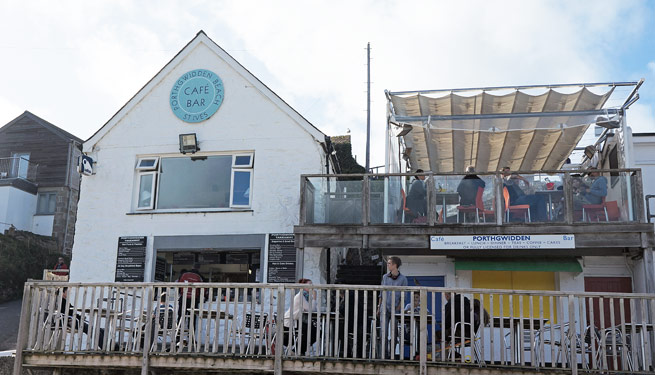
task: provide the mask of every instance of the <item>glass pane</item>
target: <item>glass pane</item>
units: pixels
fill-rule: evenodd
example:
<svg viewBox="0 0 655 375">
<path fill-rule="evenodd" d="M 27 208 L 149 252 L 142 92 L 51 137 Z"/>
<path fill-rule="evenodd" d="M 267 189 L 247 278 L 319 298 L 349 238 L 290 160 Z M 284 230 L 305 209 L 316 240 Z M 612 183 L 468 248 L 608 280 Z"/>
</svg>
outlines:
<svg viewBox="0 0 655 375">
<path fill-rule="evenodd" d="M 160 175 L 158 209 L 199 208 L 225 208 L 229 207 L 232 155 L 188 158 L 162 158 L 161 163 L 161 170 Z"/>
<path fill-rule="evenodd" d="M 250 165 L 251 155 L 241 155 L 235 157 L 235 161 L 234 165 L 237 166 L 248 166 Z"/>
<path fill-rule="evenodd" d="M 156 163 L 156 159 L 141 159 L 139 164 L 138 167 L 141 168 L 150 168 L 154 167 L 155 163 Z"/>
<path fill-rule="evenodd" d="M 402 185 L 403 177 L 397 176 L 389 176 L 385 177 L 370 177 L 370 219 L 372 224 L 387 223 L 394 223 L 398 224 L 403 222 L 403 196 Z"/>
<path fill-rule="evenodd" d="M 554 196 L 559 193 L 554 190 L 552 196 L 546 192 L 546 184 L 554 188 L 554 184 L 550 185 L 550 176 L 543 174 L 524 174 L 522 175 L 512 171 L 505 171 L 503 175 L 502 201 L 504 201 L 503 222 L 545 222 L 549 220 L 549 213 L 548 204 L 554 200 L 561 199 L 562 196 Z M 549 181 L 544 181 L 547 177 Z"/>
<path fill-rule="evenodd" d="M 480 174 L 474 172 L 464 175 L 434 176 L 434 182 L 436 193 L 434 200 L 436 206 L 438 223 L 453 223 L 474 224 L 495 223 L 495 218 L 494 175 Z"/>
<path fill-rule="evenodd" d="M 39 194 L 38 198 L 37 209 L 37 213 L 41 214 L 46 212 L 47 208 L 48 196 L 47 194 Z"/>
<path fill-rule="evenodd" d="M 307 224 L 360 224 L 362 220 L 362 177 L 332 177 L 328 178 L 322 177 L 311 177 L 307 179 L 304 201 Z"/>
<path fill-rule="evenodd" d="M 251 171 L 234 171 L 234 182 L 233 187 L 234 188 L 232 205 L 247 206 L 250 204 L 249 196 L 250 194 L 250 179 Z"/>
<path fill-rule="evenodd" d="M 152 193 L 152 185 L 154 174 L 145 174 L 140 176 L 139 194 L 138 203 L 138 208 L 146 208 L 151 206 L 151 202 L 153 194 Z"/>
<path fill-rule="evenodd" d="M 52 194 L 48 194 L 48 210 L 47 212 L 51 214 L 54 214 L 56 210 L 56 193 L 50 193 Z"/>
<path fill-rule="evenodd" d="M 635 183 L 628 172 L 615 172 L 605 173 L 589 171 L 582 176 L 572 177 L 572 187 L 574 211 L 574 221 L 581 222 L 594 222 L 617 221 L 627 222 L 635 220 L 638 216 L 634 209 L 634 201 L 636 190 Z"/>
</svg>

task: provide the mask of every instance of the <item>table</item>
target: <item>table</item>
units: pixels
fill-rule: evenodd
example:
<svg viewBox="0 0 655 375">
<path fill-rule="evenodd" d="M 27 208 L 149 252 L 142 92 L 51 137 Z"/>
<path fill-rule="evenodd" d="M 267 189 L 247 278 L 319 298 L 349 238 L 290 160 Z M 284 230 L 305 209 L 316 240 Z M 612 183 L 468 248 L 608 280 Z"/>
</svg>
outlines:
<svg viewBox="0 0 655 375">
<path fill-rule="evenodd" d="M 493 317 L 491 326 L 494 328 L 513 328 L 513 340 L 516 357 L 519 363 L 523 363 L 523 344 L 522 339 L 524 330 L 539 331 L 542 327 L 540 322 L 547 323 L 548 319 L 537 319 L 526 317 Z"/>
<path fill-rule="evenodd" d="M 441 199 L 441 204 L 443 211 L 443 215 L 442 222 L 446 224 L 447 212 L 447 208 L 446 210 L 447 205 L 459 205 L 459 194 L 456 192 L 436 192 L 436 197 L 437 205 Z"/>
<path fill-rule="evenodd" d="M 549 221 L 553 221 L 552 206 L 553 208 L 553 201 L 559 202 L 563 196 L 563 190 L 540 190 L 533 193 L 536 195 L 547 196 L 548 200 L 548 211 Z"/>
<path fill-rule="evenodd" d="M 199 308 L 191 307 L 186 309 L 188 317 L 195 315 L 201 321 L 200 326 L 200 330 L 202 333 L 203 322 L 207 322 L 207 329 L 211 329 L 211 322 L 219 320 L 226 320 L 230 321 L 233 319 L 233 315 L 225 312 L 226 311 L 217 311 L 216 309 L 204 308 Z M 190 324 L 188 332 L 188 336 L 190 337 L 194 347 L 198 347 L 197 346 L 195 331 L 195 324 Z M 182 325 L 185 319 L 179 319 L 178 323 L 177 332 L 182 332 Z"/>
</svg>

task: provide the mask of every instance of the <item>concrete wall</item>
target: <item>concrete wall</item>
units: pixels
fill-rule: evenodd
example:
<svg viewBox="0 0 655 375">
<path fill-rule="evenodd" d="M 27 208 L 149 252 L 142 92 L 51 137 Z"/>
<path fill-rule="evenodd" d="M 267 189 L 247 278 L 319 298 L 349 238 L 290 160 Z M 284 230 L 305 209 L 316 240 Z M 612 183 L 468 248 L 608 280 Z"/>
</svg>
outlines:
<svg viewBox="0 0 655 375">
<path fill-rule="evenodd" d="M 2 186 L 0 189 L 0 225 L 4 231 L 12 224 L 16 229 L 30 231 L 32 228 L 32 217 L 35 213 L 37 200 L 36 195 L 28 193 L 10 186 Z"/>
<path fill-rule="evenodd" d="M 323 173 L 324 163 L 320 146 L 315 138 L 298 123 L 244 78 L 241 74 L 204 44 L 199 44 L 166 75 L 101 139 L 91 139 L 92 145 L 85 145 L 85 149 L 92 149 L 91 156 L 97 161 L 95 176 L 83 176 L 71 268 L 71 281 L 113 281 L 114 277 L 118 236 L 148 236 L 148 254 L 145 270 L 152 268 L 153 237 L 161 235 L 195 235 L 291 233 L 298 221 L 300 173 Z M 182 156 L 179 152 L 178 134 L 196 132 L 201 150 L 197 155 L 206 155 L 215 152 L 254 151 L 254 178 L 252 188 L 252 210 L 236 212 L 184 213 L 140 213 L 135 210 L 137 182 L 135 166 L 138 157 L 146 155 L 169 155 Z M 225 88 L 225 98 L 219 110 L 209 120 L 196 124 L 183 123 L 170 110 L 168 99 L 171 88 L 180 75 L 197 68 L 209 69 L 220 76 Z M 151 275 L 146 270 L 146 280 Z"/>
</svg>

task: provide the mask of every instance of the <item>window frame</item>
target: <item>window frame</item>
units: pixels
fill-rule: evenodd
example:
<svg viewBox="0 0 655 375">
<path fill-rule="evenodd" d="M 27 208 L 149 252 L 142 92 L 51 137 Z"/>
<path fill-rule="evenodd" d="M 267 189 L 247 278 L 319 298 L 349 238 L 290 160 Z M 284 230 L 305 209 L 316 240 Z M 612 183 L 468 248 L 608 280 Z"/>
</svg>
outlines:
<svg viewBox="0 0 655 375">
<path fill-rule="evenodd" d="M 151 171 L 139 172 L 137 175 L 138 184 L 136 192 L 136 205 L 135 209 L 140 211 L 147 210 L 154 210 L 156 197 L 157 196 L 156 191 L 159 171 L 157 170 L 153 170 Z M 152 175 L 153 177 L 151 184 L 151 197 L 150 204 L 147 208 L 146 206 L 142 207 L 139 206 L 140 201 L 141 181 L 142 177 L 146 175 Z"/>
<path fill-rule="evenodd" d="M 222 152 L 218 153 L 203 153 L 202 155 L 194 154 L 194 157 L 232 156 L 232 160 L 230 174 L 230 189 L 228 207 L 182 208 L 174 208 L 158 209 L 158 204 L 160 184 L 159 174 L 161 173 L 162 159 L 167 158 L 189 158 L 189 156 L 178 155 L 138 156 L 135 168 L 136 176 L 136 188 L 134 193 L 134 210 L 139 212 L 150 211 L 155 213 L 159 212 L 163 213 L 170 212 L 192 212 L 196 211 L 201 212 L 214 211 L 219 212 L 249 209 L 252 207 L 252 198 L 254 175 L 254 152 Z M 248 171 L 250 178 L 249 187 L 248 205 L 237 205 L 233 204 L 234 194 L 234 179 L 235 171 L 240 172 Z M 154 174 L 152 188 L 153 198 L 149 207 L 139 207 L 139 195 L 141 188 L 141 177 L 147 174 Z M 236 158 L 239 156 L 248 156 L 251 161 L 246 165 L 236 165 Z M 155 167 L 138 167 L 141 162 L 150 159 L 156 159 Z"/>
<path fill-rule="evenodd" d="M 151 157 L 138 157 L 135 169 L 139 171 L 159 171 L 159 163 L 160 157 L 158 156 L 155 156 Z M 142 166 L 140 165 L 143 161 L 147 160 L 154 160 L 154 162 L 153 166 Z"/>
<path fill-rule="evenodd" d="M 230 202 L 229 208 L 250 208 L 252 204 L 252 193 L 253 173 L 252 169 L 248 168 L 232 168 L 231 172 L 230 193 Z M 235 193 L 234 186 L 235 179 L 234 177 L 236 172 L 245 173 L 249 173 L 249 184 L 248 205 L 240 205 L 234 204 L 234 191 Z"/>
<path fill-rule="evenodd" d="M 55 215 L 56 213 L 56 203 L 57 191 L 45 191 L 41 192 L 37 192 L 37 203 L 35 213 L 35 215 Z M 55 206 L 53 212 L 49 212 L 39 211 L 39 207 L 40 197 L 45 195 L 52 196 L 54 197 L 55 201 Z M 50 202 L 49 201 L 50 197 L 48 200 L 48 204 Z M 49 204 L 45 205 L 49 207 Z"/>
<path fill-rule="evenodd" d="M 232 165 L 232 169 L 246 169 L 253 168 L 254 158 L 254 154 L 252 153 L 237 153 L 232 155 L 233 156 Z M 237 165 L 236 162 L 237 157 L 243 157 L 241 156 L 246 156 L 250 157 L 249 161 L 250 160 L 248 165 Z"/>
</svg>

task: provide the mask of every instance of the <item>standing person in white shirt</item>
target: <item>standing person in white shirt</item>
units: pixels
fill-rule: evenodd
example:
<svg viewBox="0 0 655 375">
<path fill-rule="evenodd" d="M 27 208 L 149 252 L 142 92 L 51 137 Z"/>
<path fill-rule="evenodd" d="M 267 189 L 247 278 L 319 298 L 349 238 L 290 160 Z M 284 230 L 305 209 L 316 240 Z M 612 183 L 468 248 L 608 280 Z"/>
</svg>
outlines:
<svg viewBox="0 0 655 375">
<path fill-rule="evenodd" d="M 316 310 L 317 305 L 316 300 L 316 295 L 314 290 L 303 289 L 295 295 L 293 302 L 293 315 L 290 307 L 285 313 L 284 318 L 284 331 L 283 344 L 287 345 L 289 341 L 289 334 L 292 327 L 294 327 L 296 338 L 296 351 L 302 354 L 306 347 L 308 339 L 311 346 L 316 340 L 316 319 L 314 318 L 310 321 L 305 313 Z M 298 282 L 300 284 L 313 284 L 310 279 L 301 278 Z M 295 322 L 300 320 L 302 327 L 302 335 Z"/>
</svg>

